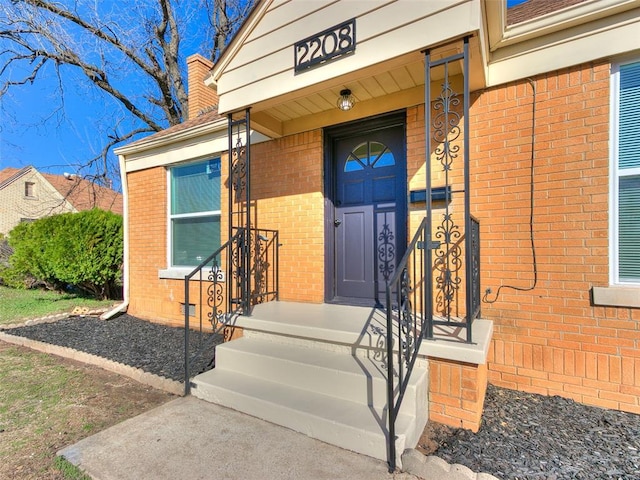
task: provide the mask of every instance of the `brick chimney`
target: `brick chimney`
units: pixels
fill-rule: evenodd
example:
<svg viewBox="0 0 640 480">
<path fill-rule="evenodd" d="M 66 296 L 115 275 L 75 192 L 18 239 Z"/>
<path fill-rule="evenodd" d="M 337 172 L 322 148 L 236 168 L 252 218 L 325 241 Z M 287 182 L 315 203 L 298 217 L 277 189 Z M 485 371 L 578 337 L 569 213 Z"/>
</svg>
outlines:
<svg viewBox="0 0 640 480">
<path fill-rule="evenodd" d="M 187 57 L 188 79 L 188 114 L 187 119 L 194 119 L 202 110 L 214 105 L 218 106 L 218 97 L 216 91 L 204 84 L 204 79 L 213 66 L 213 63 L 199 54 L 195 54 Z"/>
</svg>

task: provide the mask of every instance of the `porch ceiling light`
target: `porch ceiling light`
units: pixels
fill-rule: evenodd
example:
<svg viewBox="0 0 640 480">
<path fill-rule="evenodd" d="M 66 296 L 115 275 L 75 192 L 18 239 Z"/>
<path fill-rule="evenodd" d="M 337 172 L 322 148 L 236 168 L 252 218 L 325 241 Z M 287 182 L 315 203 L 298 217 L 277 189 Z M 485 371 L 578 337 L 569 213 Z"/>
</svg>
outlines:
<svg viewBox="0 0 640 480">
<path fill-rule="evenodd" d="M 340 110 L 347 111 L 353 107 L 355 103 L 355 99 L 352 94 L 350 89 L 344 89 L 340 91 L 340 96 L 337 102 L 337 106 Z"/>
</svg>

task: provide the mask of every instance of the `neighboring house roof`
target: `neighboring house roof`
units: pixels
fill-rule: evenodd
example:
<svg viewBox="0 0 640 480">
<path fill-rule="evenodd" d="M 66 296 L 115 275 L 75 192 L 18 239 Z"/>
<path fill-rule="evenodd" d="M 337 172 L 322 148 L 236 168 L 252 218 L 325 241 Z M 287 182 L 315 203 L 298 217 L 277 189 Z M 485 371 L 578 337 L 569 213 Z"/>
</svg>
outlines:
<svg viewBox="0 0 640 480">
<path fill-rule="evenodd" d="M 111 189 L 97 185 L 85 179 L 75 177 L 67 178 L 63 176 L 41 173 L 42 175 L 61 195 L 79 211 L 89 210 L 93 208 L 98 208 L 120 214 L 123 212 L 123 202 L 121 194 Z"/>
<path fill-rule="evenodd" d="M 587 0 L 527 0 L 527 1 L 512 7 L 507 10 L 507 24 L 511 25 L 519 23 L 551 13 L 576 4 L 582 3 Z"/>
<path fill-rule="evenodd" d="M 16 168 L 10 167 L 9 167 L 0 171 L 0 188 L 4 187 L 4 183 L 10 179 L 19 172 L 23 173 L 26 172 L 26 168 L 21 170 Z"/>
<path fill-rule="evenodd" d="M 105 210 L 109 210 L 115 213 L 122 214 L 123 210 L 123 202 L 121 194 L 111 189 L 97 185 L 87 180 L 73 176 L 67 179 L 65 176 L 49 174 L 38 172 L 62 197 L 78 211 L 88 210 L 96 207 Z M 10 167 L 4 169 L 0 171 L 0 190 L 32 170 L 38 171 L 33 167 L 29 166 L 22 169 Z"/>
</svg>

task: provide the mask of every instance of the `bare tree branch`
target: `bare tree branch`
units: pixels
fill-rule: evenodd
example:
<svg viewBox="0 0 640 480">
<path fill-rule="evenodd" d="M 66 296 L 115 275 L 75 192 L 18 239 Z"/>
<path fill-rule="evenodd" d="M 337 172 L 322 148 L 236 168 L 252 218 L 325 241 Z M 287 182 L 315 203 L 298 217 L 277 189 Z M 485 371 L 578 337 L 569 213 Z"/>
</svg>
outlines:
<svg viewBox="0 0 640 480">
<path fill-rule="evenodd" d="M 116 128 L 110 129 L 111 135 L 104 138 L 100 153 L 86 160 L 86 165 L 94 168 L 96 178 L 106 178 L 114 173 L 107 160 L 114 146 L 148 132 L 158 131 L 181 122 L 187 110 L 186 74 L 185 57 L 198 51 L 215 60 L 252 7 L 254 0 L 199 0 L 195 2 L 181 2 L 177 0 L 131 0 L 131 4 L 90 0 L 4 0 L 0 5 L 0 96 L 15 88 L 26 88 L 51 74 L 52 67 L 59 79 L 59 93 L 64 93 L 63 84 L 67 84 L 67 89 L 77 91 L 77 79 L 72 89 L 68 88 L 69 76 L 74 71 L 81 75 L 83 85 L 91 85 L 114 101 L 114 108 L 128 112 L 130 117 L 118 130 L 127 125 L 125 134 L 115 134 Z M 192 43 L 193 32 L 202 32 L 200 46 Z M 186 44 L 196 51 L 183 52 Z"/>
</svg>

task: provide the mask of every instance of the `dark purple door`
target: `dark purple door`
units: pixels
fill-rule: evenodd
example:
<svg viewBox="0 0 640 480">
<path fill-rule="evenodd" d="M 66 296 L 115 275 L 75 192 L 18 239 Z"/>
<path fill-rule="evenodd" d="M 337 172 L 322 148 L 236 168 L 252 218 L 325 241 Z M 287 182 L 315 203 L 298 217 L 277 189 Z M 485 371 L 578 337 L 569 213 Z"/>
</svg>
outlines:
<svg viewBox="0 0 640 480">
<path fill-rule="evenodd" d="M 404 125 L 396 125 L 333 140 L 334 166 L 334 200 L 335 300 L 360 303 L 379 303 L 383 301 L 386 282 L 394 272 L 397 263 L 403 254 L 406 243 L 406 170 Z"/>
</svg>

